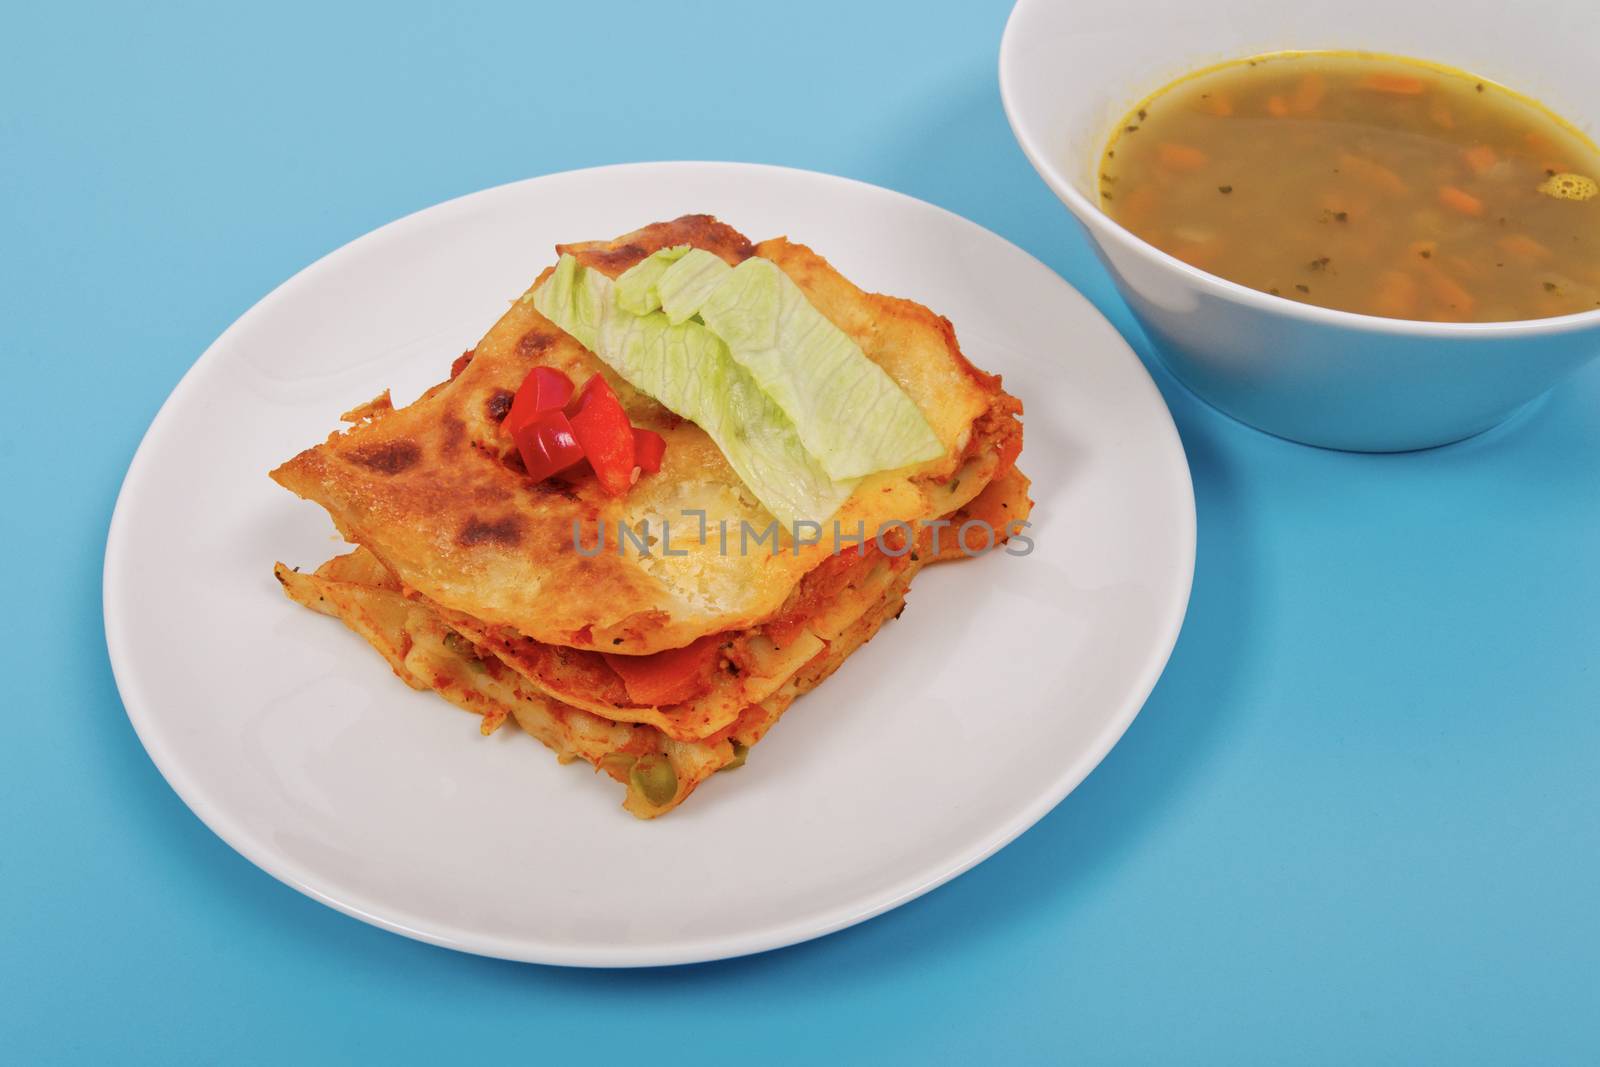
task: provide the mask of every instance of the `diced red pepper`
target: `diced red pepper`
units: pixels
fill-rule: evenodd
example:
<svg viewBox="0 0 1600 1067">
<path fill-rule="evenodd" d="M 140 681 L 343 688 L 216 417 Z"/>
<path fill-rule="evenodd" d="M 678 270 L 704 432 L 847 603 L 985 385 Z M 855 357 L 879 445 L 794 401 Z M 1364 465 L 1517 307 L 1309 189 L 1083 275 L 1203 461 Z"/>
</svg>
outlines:
<svg viewBox="0 0 1600 1067">
<path fill-rule="evenodd" d="M 511 429 L 511 436 L 518 449 L 529 476 L 536 481 L 541 481 L 580 462 L 585 454 L 565 413 L 559 410 L 539 412 L 526 418 Z M 507 424 L 512 421 L 508 415 Z"/>
<path fill-rule="evenodd" d="M 642 471 L 659 472 L 665 449 L 665 440 L 656 432 L 632 427 L 617 397 L 601 375 L 593 375 L 575 399 L 571 378 L 553 367 L 533 367 L 517 391 L 501 426 L 520 451 L 529 476 L 538 481 L 568 468 L 587 457 L 605 491 L 617 496 L 626 493 Z"/>
<path fill-rule="evenodd" d="M 711 674 L 717 663 L 725 635 L 713 634 L 701 638 L 687 646 L 644 656 L 634 656 L 603 653 L 604 659 L 621 678 L 630 699 L 640 705 L 665 706 L 688 700 L 709 687 Z"/>
<path fill-rule="evenodd" d="M 543 412 L 563 409 L 571 398 L 573 391 L 573 383 L 561 370 L 545 366 L 536 366 L 530 371 L 517 391 L 505 424 L 509 432 L 522 422 L 530 421 L 533 417 Z"/>
<path fill-rule="evenodd" d="M 657 473 L 661 468 L 666 445 L 664 438 L 659 434 L 651 430 L 635 427 L 633 431 L 635 450 L 635 461 L 643 473 Z"/>
<path fill-rule="evenodd" d="M 595 374 L 585 385 L 571 408 L 570 419 L 572 432 L 594 470 L 603 488 L 613 495 L 625 495 L 637 477 L 634 431 L 619 400 L 601 375 Z"/>
</svg>

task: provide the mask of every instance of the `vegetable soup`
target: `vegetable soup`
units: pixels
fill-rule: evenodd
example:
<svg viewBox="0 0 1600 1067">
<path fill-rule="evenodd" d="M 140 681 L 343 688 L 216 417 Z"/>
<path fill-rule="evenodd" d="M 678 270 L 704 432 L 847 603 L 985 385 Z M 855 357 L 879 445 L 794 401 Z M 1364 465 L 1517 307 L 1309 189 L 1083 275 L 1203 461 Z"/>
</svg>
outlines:
<svg viewBox="0 0 1600 1067">
<path fill-rule="evenodd" d="M 1480 322 L 1543 318 L 1600 308 L 1600 151 L 1574 128 L 1533 101 L 1471 74 L 1423 62 L 1355 53 L 1293 52 L 1238 61 L 1188 76 L 1153 95 L 1126 117 L 1104 152 L 1098 182 L 1103 210 L 1137 236 L 1198 268 L 1264 292 L 1329 308 L 1394 318 Z"/>
</svg>

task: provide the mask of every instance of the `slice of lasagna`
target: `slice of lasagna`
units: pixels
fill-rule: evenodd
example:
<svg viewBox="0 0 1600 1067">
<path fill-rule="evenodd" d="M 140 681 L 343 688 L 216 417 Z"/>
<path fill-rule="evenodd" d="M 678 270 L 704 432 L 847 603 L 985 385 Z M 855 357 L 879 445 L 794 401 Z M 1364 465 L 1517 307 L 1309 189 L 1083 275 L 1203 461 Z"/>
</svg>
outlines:
<svg viewBox="0 0 1600 1067">
<path fill-rule="evenodd" d="M 979 554 L 1018 532 L 1029 515 L 1028 483 L 1014 465 L 1021 448 L 1020 403 L 962 356 L 950 324 L 917 303 L 861 292 L 808 249 L 780 238 L 756 245 L 709 216 L 687 216 L 609 241 L 558 247 L 559 259 L 453 368 L 450 378 L 399 410 L 383 396 L 345 415 L 353 425 L 272 471 L 275 481 L 326 508 L 354 550 L 306 574 L 279 564 L 275 571 L 291 599 L 343 621 L 377 648 L 403 680 L 480 715 L 485 734 L 510 718 L 568 762 L 580 758 L 627 786 L 626 810 L 648 819 L 672 809 L 714 772 L 736 767 L 796 697 L 814 687 L 901 610 L 911 579 L 927 563 Z"/>
</svg>

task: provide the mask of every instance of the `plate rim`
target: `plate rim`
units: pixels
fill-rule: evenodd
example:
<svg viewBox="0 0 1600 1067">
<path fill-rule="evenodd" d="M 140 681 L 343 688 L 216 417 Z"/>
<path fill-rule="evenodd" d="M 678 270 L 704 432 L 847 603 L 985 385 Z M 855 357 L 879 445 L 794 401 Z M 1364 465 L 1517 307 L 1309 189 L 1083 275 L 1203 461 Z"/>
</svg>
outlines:
<svg viewBox="0 0 1600 1067">
<path fill-rule="evenodd" d="M 783 175 L 843 186 L 873 196 L 885 195 L 944 216 L 945 220 L 1010 247 L 1104 320 L 1104 314 L 1047 264 L 1001 235 L 949 209 L 887 187 L 821 171 L 772 164 L 711 160 L 663 160 L 620 163 L 552 172 L 485 187 L 428 205 L 360 234 L 295 271 L 233 320 L 183 373 L 144 430 L 119 487 L 108 528 L 101 570 L 103 634 L 120 702 L 140 744 L 170 788 L 201 823 L 247 861 L 281 883 L 341 913 L 384 930 L 433 945 L 486 957 L 548 965 L 605 968 L 684 965 L 733 958 L 782 948 L 834 933 L 888 912 L 960 876 L 1014 841 L 1063 801 L 1101 763 L 1141 711 L 1169 661 L 1191 602 L 1197 550 L 1197 519 L 1191 468 L 1170 410 L 1149 371 L 1114 325 L 1110 326 L 1120 345 L 1119 357 L 1131 363 L 1163 419 L 1159 424 L 1181 479 L 1180 579 L 1159 613 L 1160 633 L 1126 697 L 1094 738 L 1029 804 L 984 836 L 979 843 L 830 912 L 743 932 L 683 938 L 654 947 L 609 946 L 576 949 L 523 937 L 503 938 L 450 928 L 448 923 L 429 928 L 365 909 L 313 883 L 268 848 L 258 848 L 219 805 L 214 805 L 160 740 L 148 705 L 128 695 L 139 691 L 119 633 L 127 612 L 115 593 L 114 571 L 127 565 L 123 557 L 130 500 L 153 472 L 150 442 L 225 342 L 272 306 L 307 275 L 420 216 L 459 206 L 464 201 L 543 181 L 621 171 L 717 169 Z"/>
</svg>

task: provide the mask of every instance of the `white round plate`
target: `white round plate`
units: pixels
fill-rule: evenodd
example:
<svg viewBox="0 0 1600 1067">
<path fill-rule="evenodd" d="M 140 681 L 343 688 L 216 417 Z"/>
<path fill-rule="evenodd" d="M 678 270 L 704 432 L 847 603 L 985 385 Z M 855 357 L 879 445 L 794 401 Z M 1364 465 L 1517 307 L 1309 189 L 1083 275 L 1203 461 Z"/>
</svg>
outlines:
<svg viewBox="0 0 1600 1067">
<path fill-rule="evenodd" d="M 326 256 L 267 296 L 218 338 L 170 396 L 133 459 L 112 520 L 105 563 L 104 613 L 111 660 L 128 715 L 154 762 L 190 808 L 225 841 L 267 872 L 327 905 L 398 933 L 469 952 L 552 964 L 614 966 L 696 962 L 770 949 L 835 931 L 917 897 L 994 853 L 1050 810 L 1100 761 L 1138 712 L 1170 654 L 1188 602 L 1195 546 L 1193 493 L 1181 444 L 1159 394 L 1134 354 L 1091 305 L 1036 259 L 970 221 L 892 191 L 822 174 L 739 163 L 656 163 L 557 174 L 468 195 L 394 222 Z M 1034 551 L 930 568 L 917 579 L 905 614 L 794 707 L 737 772 L 716 776 L 670 816 L 642 823 L 620 809 L 621 788 L 582 764 L 562 766 L 535 740 L 512 727 L 482 738 L 476 718 L 405 686 L 358 636 L 286 600 L 270 572 L 274 560 L 310 567 L 343 550 L 325 513 L 269 482 L 267 470 L 335 429 L 338 414 L 391 385 L 400 404 L 441 378 L 552 258 L 555 242 L 603 238 L 688 212 L 712 212 L 756 239 L 787 234 L 814 247 L 863 288 L 910 297 L 949 317 L 968 356 L 1026 403 L 1024 469 L 1034 480 Z"/>
</svg>

